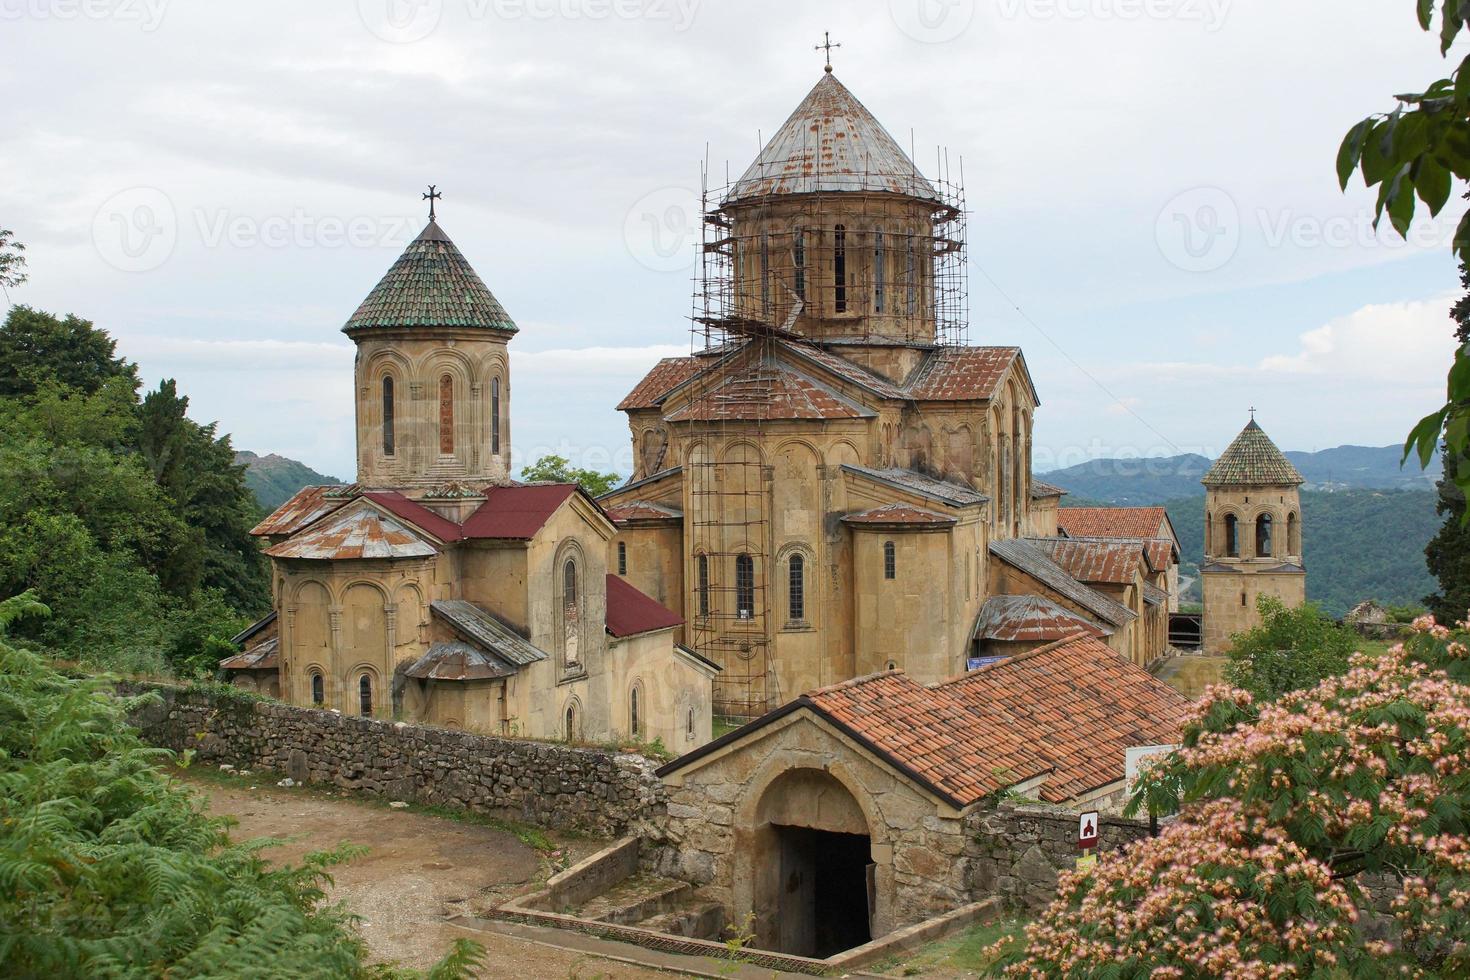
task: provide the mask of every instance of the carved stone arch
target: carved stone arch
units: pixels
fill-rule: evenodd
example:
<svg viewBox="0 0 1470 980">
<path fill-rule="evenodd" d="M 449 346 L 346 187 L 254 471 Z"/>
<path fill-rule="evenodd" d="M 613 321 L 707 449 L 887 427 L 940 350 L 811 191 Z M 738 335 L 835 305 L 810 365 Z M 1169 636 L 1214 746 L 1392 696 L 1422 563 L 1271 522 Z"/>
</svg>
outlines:
<svg viewBox="0 0 1470 980">
<path fill-rule="evenodd" d="M 764 467 L 767 463 L 767 458 L 759 443 L 743 437 L 727 440 L 720 448 L 719 462 L 723 464 L 729 464 L 737 461 L 733 458 L 738 451 L 743 452 L 747 451 L 753 453 L 754 458 L 739 461 L 745 463 L 757 463 Z"/>
<path fill-rule="evenodd" d="M 375 717 L 381 713 L 385 694 L 381 670 L 379 666 L 366 661 L 358 661 L 346 671 L 344 679 L 347 684 L 347 714 Z M 368 695 L 370 699 L 370 711 L 364 711 L 362 680 L 366 676 L 369 681 Z"/>
<path fill-rule="evenodd" d="M 551 567 L 551 578 L 549 595 L 553 596 L 556 631 L 554 642 L 563 674 L 579 674 L 585 670 L 587 653 L 590 646 L 587 635 L 587 595 L 590 585 L 586 553 L 580 541 L 574 537 L 567 537 L 558 544 Z"/>
<path fill-rule="evenodd" d="M 779 546 L 775 554 L 773 566 L 779 605 L 777 609 L 777 621 L 804 622 L 812 620 L 813 601 L 816 597 L 814 587 L 819 585 L 820 577 L 817 573 L 815 545 L 805 540 L 789 540 Z M 800 592 L 799 596 L 800 614 L 796 616 L 793 602 L 793 593 L 798 585 L 798 576 Z M 800 556 L 801 562 L 799 575 L 793 572 L 791 560 L 794 556 Z"/>
<path fill-rule="evenodd" d="M 299 604 L 303 593 L 308 587 L 317 586 L 327 596 L 330 604 L 336 602 L 337 598 L 328 584 L 321 580 L 314 578 L 306 578 L 295 581 L 290 592 L 292 604 Z"/>
<path fill-rule="evenodd" d="M 649 707 L 647 694 L 648 688 L 641 675 L 633 675 L 627 686 L 624 709 L 627 715 L 629 737 L 645 741 L 648 730 Z"/>
<path fill-rule="evenodd" d="M 850 439 L 845 437 L 835 440 L 829 444 L 825 456 L 826 466 L 834 468 L 844 465 L 861 465 L 863 461 L 863 456 L 857 445 Z"/>
<path fill-rule="evenodd" d="M 389 371 L 393 372 L 397 381 L 405 386 L 413 379 L 416 370 L 413 362 L 400 351 L 392 348 L 379 348 L 370 355 L 363 367 L 363 379 L 375 384 Z"/>
</svg>

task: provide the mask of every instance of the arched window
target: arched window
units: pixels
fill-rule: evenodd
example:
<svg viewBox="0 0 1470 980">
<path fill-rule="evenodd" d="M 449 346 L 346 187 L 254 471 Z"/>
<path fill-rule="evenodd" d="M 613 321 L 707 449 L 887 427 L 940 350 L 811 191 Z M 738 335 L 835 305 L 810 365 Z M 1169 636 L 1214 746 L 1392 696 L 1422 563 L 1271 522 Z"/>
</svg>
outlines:
<svg viewBox="0 0 1470 980">
<path fill-rule="evenodd" d="M 1256 556 L 1261 557 L 1269 557 L 1273 554 L 1272 525 L 1272 516 L 1264 513 L 1258 516 L 1256 523 Z"/>
<path fill-rule="evenodd" d="M 383 453 L 388 456 L 394 455 L 395 449 L 395 428 L 394 379 L 390 376 L 382 379 L 382 441 Z"/>
<path fill-rule="evenodd" d="M 710 589 L 708 556 L 702 554 L 697 556 L 697 576 L 698 608 L 700 617 L 707 617 L 710 613 Z"/>
<path fill-rule="evenodd" d="M 564 647 L 564 665 L 570 669 L 579 665 L 580 617 L 580 609 L 578 587 L 578 571 L 575 558 L 568 557 L 564 562 L 562 569 L 562 604 Z"/>
<path fill-rule="evenodd" d="M 1301 555 L 1300 527 L 1297 514 L 1293 513 L 1288 514 L 1287 523 L 1287 547 L 1289 555 L 1297 556 Z"/>
<path fill-rule="evenodd" d="M 643 735 L 640 711 L 640 687 L 636 684 L 630 689 L 629 703 L 630 735 L 636 739 L 641 739 Z"/>
<path fill-rule="evenodd" d="M 799 553 L 793 553 L 788 560 L 788 619 L 792 621 L 801 621 L 805 619 L 804 586 L 804 557 Z"/>
<path fill-rule="evenodd" d="M 896 551 L 894 541 L 885 541 L 883 547 L 883 570 L 884 578 L 888 580 L 892 580 L 896 578 Z"/>
<path fill-rule="evenodd" d="M 360 714 L 366 717 L 373 716 L 373 699 L 372 680 L 369 674 L 363 673 L 359 679 L 359 700 Z"/>
<path fill-rule="evenodd" d="M 454 406 L 453 381 L 450 375 L 446 374 L 441 377 L 439 384 L 439 421 L 440 455 L 452 455 L 454 451 Z"/>
<path fill-rule="evenodd" d="M 880 231 L 874 233 L 873 273 L 874 289 L 874 312 L 880 314 L 884 312 L 886 285 L 886 255 L 884 234 Z"/>
<path fill-rule="evenodd" d="M 835 226 L 834 235 L 833 268 L 834 280 L 834 306 L 835 312 L 845 312 L 847 308 L 847 278 L 845 236 L 845 226 L 840 224 Z"/>
<path fill-rule="evenodd" d="M 770 311 L 771 294 L 770 287 L 770 250 L 769 231 L 762 234 L 759 254 L 760 272 L 761 308 L 762 316 L 768 316 Z"/>
<path fill-rule="evenodd" d="M 492 379 L 491 386 L 491 454 L 500 454 L 501 416 L 501 380 L 497 377 Z"/>
<path fill-rule="evenodd" d="M 617 557 L 618 575 L 627 575 L 627 551 L 625 542 L 618 542 L 617 547 Z"/>
<path fill-rule="evenodd" d="M 743 620 L 750 620 L 754 618 L 754 573 L 753 558 L 747 554 L 737 555 L 735 563 L 736 580 L 737 618 Z"/>
<path fill-rule="evenodd" d="M 313 671 L 311 675 L 311 691 L 312 703 L 317 706 L 322 706 L 324 703 L 324 678 L 321 672 Z"/>
<path fill-rule="evenodd" d="M 1239 550 L 1238 521 L 1234 514 L 1226 514 L 1224 521 L 1224 549 L 1227 557 L 1239 557 Z"/>
<path fill-rule="evenodd" d="M 794 288 L 799 299 L 805 301 L 806 283 L 806 252 L 804 232 L 799 229 L 795 234 L 793 250 L 793 261 L 795 273 L 794 278 Z"/>
<path fill-rule="evenodd" d="M 912 316 L 916 314 L 917 308 L 917 249 L 915 237 L 910 235 L 907 242 L 907 250 L 905 260 L 906 306 L 907 315 Z"/>
<path fill-rule="evenodd" d="M 578 727 L 577 707 L 575 702 L 572 702 L 567 705 L 564 718 L 565 730 L 565 737 L 568 742 L 573 742 L 577 740 L 579 734 Z"/>
</svg>

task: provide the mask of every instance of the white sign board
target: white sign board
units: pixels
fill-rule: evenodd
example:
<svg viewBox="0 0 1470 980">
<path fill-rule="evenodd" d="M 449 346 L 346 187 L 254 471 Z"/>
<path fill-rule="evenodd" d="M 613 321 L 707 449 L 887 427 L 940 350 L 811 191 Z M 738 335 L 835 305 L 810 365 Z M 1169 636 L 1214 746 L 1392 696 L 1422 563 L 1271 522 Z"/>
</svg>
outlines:
<svg viewBox="0 0 1470 980">
<path fill-rule="evenodd" d="M 1180 746 L 1165 744 L 1130 747 L 1125 748 L 1125 799 L 1132 796 L 1142 763 L 1146 761 L 1173 751 Z"/>
<path fill-rule="evenodd" d="M 1083 849 L 1096 847 L 1099 837 L 1099 815 L 1097 811 L 1087 811 L 1079 815 L 1078 846 Z"/>
</svg>

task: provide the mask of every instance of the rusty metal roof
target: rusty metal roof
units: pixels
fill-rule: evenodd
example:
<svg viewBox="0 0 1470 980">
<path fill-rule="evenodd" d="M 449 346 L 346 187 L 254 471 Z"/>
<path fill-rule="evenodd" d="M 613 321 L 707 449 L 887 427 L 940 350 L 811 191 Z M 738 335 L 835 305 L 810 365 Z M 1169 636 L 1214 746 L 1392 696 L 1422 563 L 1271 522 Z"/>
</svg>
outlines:
<svg viewBox="0 0 1470 980">
<path fill-rule="evenodd" d="M 273 636 L 243 652 L 220 660 L 218 665 L 220 669 L 231 670 L 264 670 L 277 668 L 278 662 L 279 637 Z"/>
<path fill-rule="evenodd" d="M 327 517 L 314 526 L 266 550 L 266 554 L 274 558 L 326 560 L 386 559 L 420 558 L 435 555 L 439 549 L 407 523 L 384 515 L 376 509 L 365 504 Z"/>
<path fill-rule="evenodd" d="M 942 203 L 941 195 L 865 106 L 832 74 L 826 72 L 768 142 L 725 198 L 725 205 L 780 194 L 824 192 L 888 192 Z"/>
<path fill-rule="evenodd" d="M 518 328 L 463 255 L 432 218 L 421 233 L 405 250 L 364 300 L 342 329 L 350 335 L 368 328 L 413 328 L 466 327 L 515 332 Z"/>
<path fill-rule="evenodd" d="M 681 510 L 665 505 L 642 500 L 631 500 L 626 502 L 605 506 L 605 512 L 609 519 L 618 524 L 648 521 L 680 521 L 684 515 Z"/>
<path fill-rule="evenodd" d="M 739 420 L 782 421 L 787 420 L 830 420 L 874 417 L 873 411 L 851 401 L 810 377 L 774 363 L 749 366 L 743 373 L 730 375 L 665 417 L 668 422 Z"/>
<path fill-rule="evenodd" d="M 272 536 L 292 534 L 345 505 L 351 499 L 337 495 L 348 485 L 308 486 L 299 491 L 254 527 L 250 533 L 257 536 Z"/>
<path fill-rule="evenodd" d="M 916 471 L 898 468 L 874 469 L 851 464 L 842 464 L 842 469 L 847 472 L 887 486 L 911 492 L 953 507 L 962 507 L 983 503 L 989 499 L 986 495 L 968 486 L 931 477 Z"/>
<path fill-rule="evenodd" d="M 978 614 L 974 631 L 975 636 L 991 641 L 1045 643 L 1065 638 L 1082 632 L 1092 636 L 1103 636 L 1114 632 L 1037 595 L 1001 595 L 988 598 Z"/>
<path fill-rule="evenodd" d="M 1091 588 L 1069 575 L 1050 555 L 1048 549 L 1033 539 L 996 539 L 988 545 L 989 553 L 1003 561 L 1080 606 L 1110 626 L 1120 627 L 1138 618 L 1134 612 L 1115 600 Z"/>
<path fill-rule="evenodd" d="M 1033 479 L 1032 484 L 1031 495 L 1033 499 L 1042 499 L 1066 495 L 1068 491 L 1050 484 Z"/>
<path fill-rule="evenodd" d="M 406 676 L 424 680 L 464 681 L 501 678 L 516 674 L 516 666 L 487 651 L 462 641 L 453 640 L 433 643 L 425 653 L 402 671 Z"/>
<path fill-rule="evenodd" d="M 438 600 L 430 603 L 431 613 L 445 622 L 465 640 L 494 654 L 517 667 L 547 659 L 547 654 L 491 613 L 466 600 Z"/>
<path fill-rule="evenodd" d="M 953 526 L 956 522 L 955 518 L 909 504 L 900 502 L 895 502 L 845 516 L 841 520 L 849 524 L 883 527 L 892 526 L 906 526 L 914 528 Z"/>
<path fill-rule="evenodd" d="M 1053 560 L 1072 577 L 1082 582 L 1092 584 L 1131 585 L 1143 570 L 1144 553 L 1141 541 L 1133 540 L 1082 538 L 1059 538 L 1035 538 L 1029 539 L 1047 550 Z"/>
</svg>

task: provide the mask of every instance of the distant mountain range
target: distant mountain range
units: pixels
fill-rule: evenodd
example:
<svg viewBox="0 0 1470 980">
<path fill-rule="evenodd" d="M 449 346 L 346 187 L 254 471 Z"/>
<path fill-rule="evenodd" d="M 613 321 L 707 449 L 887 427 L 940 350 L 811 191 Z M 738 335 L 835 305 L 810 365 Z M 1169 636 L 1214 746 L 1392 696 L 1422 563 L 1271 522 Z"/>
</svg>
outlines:
<svg viewBox="0 0 1470 980">
<path fill-rule="evenodd" d="M 1205 489 L 1199 482 L 1212 463 L 1207 457 L 1197 454 L 1141 459 L 1099 459 L 1037 475 L 1081 498 L 1120 505 L 1155 504 L 1167 500 L 1203 495 Z M 1348 489 L 1432 489 L 1441 474 L 1437 456 L 1428 469 L 1421 470 L 1413 460 L 1401 468 L 1402 446 L 1374 447 L 1342 446 L 1316 452 L 1289 451 L 1285 453 L 1305 478 L 1304 490 L 1333 491 Z"/>
<path fill-rule="evenodd" d="M 304 486 L 342 483 L 337 478 L 319 473 L 299 462 L 276 454 L 261 456 L 249 451 L 236 451 L 235 462 L 246 466 L 245 481 L 260 505 L 267 512 L 274 510 Z"/>
</svg>

